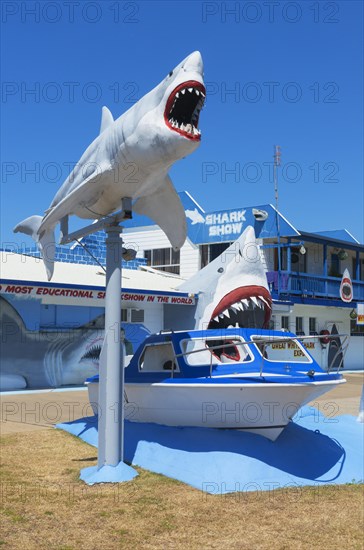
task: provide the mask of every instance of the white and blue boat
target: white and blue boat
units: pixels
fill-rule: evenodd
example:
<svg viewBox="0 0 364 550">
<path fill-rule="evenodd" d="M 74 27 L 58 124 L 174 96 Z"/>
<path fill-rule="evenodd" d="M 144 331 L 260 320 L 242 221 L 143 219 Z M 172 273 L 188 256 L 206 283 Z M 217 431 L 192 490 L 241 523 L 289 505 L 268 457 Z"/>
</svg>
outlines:
<svg viewBox="0 0 364 550">
<path fill-rule="evenodd" d="M 148 422 L 172 426 L 193 426 L 244 430 L 260 434 L 272 440 L 276 439 L 300 408 L 345 381 L 340 371 L 340 361 L 335 360 L 335 371 L 324 371 L 314 359 L 299 337 L 292 333 L 259 329 L 245 329 L 236 327 L 227 329 L 163 332 L 149 336 L 125 363 L 125 389 L 124 402 L 127 409 L 126 417 L 132 422 Z M 87 380 L 90 401 L 96 413 L 98 410 L 98 375 Z M 337 356 L 343 357 L 340 349 Z"/>
</svg>

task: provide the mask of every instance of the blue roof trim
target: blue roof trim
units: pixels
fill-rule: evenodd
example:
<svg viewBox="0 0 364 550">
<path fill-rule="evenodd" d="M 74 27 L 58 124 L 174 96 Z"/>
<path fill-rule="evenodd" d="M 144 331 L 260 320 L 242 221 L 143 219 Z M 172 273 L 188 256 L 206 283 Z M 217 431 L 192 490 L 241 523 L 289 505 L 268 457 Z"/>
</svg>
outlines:
<svg viewBox="0 0 364 550">
<path fill-rule="evenodd" d="M 358 240 L 353 237 L 346 229 L 341 229 L 337 230 L 330 230 L 324 231 L 314 232 L 314 234 L 321 235 L 328 238 L 338 240 L 351 242 L 355 244 L 360 244 Z"/>
<path fill-rule="evenodd" d="M 351 309 L 356 308 L 357 303 L 361 303 L 361 300 L 354 300 L 350 303 L 346 303 L 338 299 L 331 298 L 315 298 L 305 297 L 290 295 L 290 302 L 292 305 L 295 304 L 309 305 L 322 306 L 336 307 L 343 308 L 349 308 Z M 278 304 L 283 303 L 288 303 L 278 299 L 277 292 L 273 290 L 272 294 L 273 302 Z"/>
<path fill-rule="evenodd" d="M 303 231 L 300 231 L 301 237 L 303 241 L 315 242 L 323 244 L 336 245 L 341 248 L 353 250 L 364 251 L 364 245 L 359 243 L 355 240 L 347 240 L 345 241 L 337 239 L 316 233 L 312 233 Z"/>
</svg>

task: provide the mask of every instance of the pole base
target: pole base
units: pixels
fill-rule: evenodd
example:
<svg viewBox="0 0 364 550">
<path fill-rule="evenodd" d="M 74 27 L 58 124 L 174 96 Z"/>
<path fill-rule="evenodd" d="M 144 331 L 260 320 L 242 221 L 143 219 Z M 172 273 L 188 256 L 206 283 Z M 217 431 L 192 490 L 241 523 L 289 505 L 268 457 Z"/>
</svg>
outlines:
<svg viewBox="0 0 364 550">
<path fill-rule="evenodd" d="M 99 468 L 98 466 L 83 468 L 80 473 L 80 479 L 90 486 L 96 483 L 113 483 L 126 482 L 131 480 L 138 476 L 137 471 L 123 462 L 119 462 L 119 464 L 115 466 L 108 465 L 104 465 Z"/>
</svg>

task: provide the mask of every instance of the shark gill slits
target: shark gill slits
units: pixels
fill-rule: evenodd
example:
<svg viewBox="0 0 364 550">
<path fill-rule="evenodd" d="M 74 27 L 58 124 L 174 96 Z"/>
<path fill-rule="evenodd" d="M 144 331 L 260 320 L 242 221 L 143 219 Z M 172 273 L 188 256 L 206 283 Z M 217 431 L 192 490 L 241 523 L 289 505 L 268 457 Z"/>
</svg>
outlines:
<svg viewBox="0 0 364 550">
<path fill-rule="evenodd" d="M 167 116 L 169 124 L 172 128 L 180 132 L 186 133 L 188 137 L 195 139 L 200 139 L 201 133 L 198 128 L 199 116 L 204 104 L 205 98 L 204 87 L 190 86 L 186 85 L 186 87 L 180 87 L 168 101 Z"/>
</svg>

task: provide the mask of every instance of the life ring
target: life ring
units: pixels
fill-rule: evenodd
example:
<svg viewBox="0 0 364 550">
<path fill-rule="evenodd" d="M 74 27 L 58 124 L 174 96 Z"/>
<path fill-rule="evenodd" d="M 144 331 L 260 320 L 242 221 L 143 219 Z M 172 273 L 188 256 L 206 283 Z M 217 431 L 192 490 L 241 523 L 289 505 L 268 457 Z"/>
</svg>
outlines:
<svg viewBox="0 0 364 550">
<path fill-rule="evenodd" d="M 325 336 L 327 337 L 320 338 L 320 342 L 322 345 L 326 345 L 329 343 L 330 339 L 329 337 L 330 333 L 327 329 L 324 329 L 320 331 L 320 336 Z"/>
</svg>

